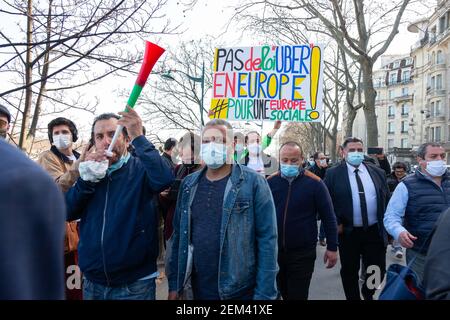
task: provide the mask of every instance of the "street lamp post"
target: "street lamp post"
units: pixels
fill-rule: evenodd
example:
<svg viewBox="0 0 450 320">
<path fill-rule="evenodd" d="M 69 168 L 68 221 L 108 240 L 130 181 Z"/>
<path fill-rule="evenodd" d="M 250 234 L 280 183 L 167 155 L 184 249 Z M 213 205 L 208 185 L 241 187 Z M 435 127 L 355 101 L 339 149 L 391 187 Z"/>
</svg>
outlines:
<svg viewBox="0 0 450 320">
<path fill-rule="evenodd" d="M 171 74 L 169 73 L 174 72 L 180 73 L 184 75 L 190 80 L 201 84 L 201 91 L 200 110 L 201 130 L 203 129 L 204 123 L 203 113 L 204 109 L 204 98 L 205 76 L 205 65 L 203 61 L 202 68 L 202 73 L 201 77 L 194 77 L 183 71 L 174 69 L 175 70 L 170 70 L 166 73 L 161 75 L 163 77 L 170 80 L 175 80 Z"/>
</svg>

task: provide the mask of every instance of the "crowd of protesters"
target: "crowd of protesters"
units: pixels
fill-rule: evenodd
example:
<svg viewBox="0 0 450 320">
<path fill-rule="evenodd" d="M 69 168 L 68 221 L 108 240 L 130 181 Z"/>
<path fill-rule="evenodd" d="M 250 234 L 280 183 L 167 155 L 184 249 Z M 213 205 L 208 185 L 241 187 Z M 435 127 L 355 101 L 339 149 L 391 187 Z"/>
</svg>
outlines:
<svg viewBox="0 0 450 320">
<path fill-rule="evenodd" d="M 164 252 L 164 269 L 168 282 L 168 299 L 221 300 L 307 300 L 315 265 L 317 244 L 326 248 L 322 259 L 329 270 L 340 262 L 340 275 L 347 300 L 373 300 L 376 289 L 366 281 L 360 286 L 359 277 L 375 265 L 383 278 L 386 271 L 386 251 L 390 243 L 395 257 L 402 259 L 405 247 L 407 260 L 430 299 L 450 298 L 450 244 L 448 237 L 450 197 L 450 183 L 445 149 L 438 143 L 425 143 L 417 149 L 418 169 L 411 173 L 407 163 L 397 162 L 391 167 L 384 152 L 368 155 L 363 141 L 354 137 L 345 138 L 340 147 L 340 160 L 333 164 L 320 149 L 308 158 L 298 141 L 287 141 L 270 154 L 266 152 L 282 123 L 277 120 L 271 132 L 264 136 L 258 132 L 236 133 L 227 121 L 219 119 L 210 120 L 202 129 L 201 136 L 188 131 L 178 140 L 171 138 L 165 141 L 162 155 L 145 136 L 141 117 L 131 108 L 118 115 L 111 113 L 101 114 L 93 120 L 89 142 L 80 153 L 73 148 L 78 136 L 76 124 L 63 116 L 48 123 L 49 150 L 42 152 L 36 164 L 5 141 L 10 128 L 11 114 L 6 107 L 0 105 L 0 166 L 8 169 L 0 182 L 0 299 L 17 299 L 154 300 L 156 296 L 156 280 L 161 273 L 157 258 Z M 67 268 L 74 265 L 81 269 L 82 285 L 69 289 Z M 107 151 L 118 125 L 124 126 L 110 155 Z M 162 220 L 164 231 L 158 232 Z"/>
</svg>

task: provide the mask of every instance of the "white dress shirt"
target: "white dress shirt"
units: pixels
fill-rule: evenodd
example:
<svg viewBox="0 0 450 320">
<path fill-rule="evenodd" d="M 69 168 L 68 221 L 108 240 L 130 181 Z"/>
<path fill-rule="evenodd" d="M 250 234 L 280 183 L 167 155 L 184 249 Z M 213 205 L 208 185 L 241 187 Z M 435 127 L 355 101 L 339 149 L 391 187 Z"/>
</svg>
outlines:
<svg viewBox="0 0 450 320">
<path fill-rule="evenodd" d="M 376 191 L 375 186 L 369 173 L 366 166 L 363 163 L 357 168 L 347 163 L 348 172 L 352 194 L 353 214 L 353 225 L 356 227 L 362 227 L 363 225 L 360 202 L 359 191 L 354 170 L 359 169 L 358 174 L 360 178 L 364 188 L 365 197 L 366 201 L 368 218 L 368 222 L 369 226 L 376 224 L 378 222 L 377 215 L 377 195 Z"/>
</svg>

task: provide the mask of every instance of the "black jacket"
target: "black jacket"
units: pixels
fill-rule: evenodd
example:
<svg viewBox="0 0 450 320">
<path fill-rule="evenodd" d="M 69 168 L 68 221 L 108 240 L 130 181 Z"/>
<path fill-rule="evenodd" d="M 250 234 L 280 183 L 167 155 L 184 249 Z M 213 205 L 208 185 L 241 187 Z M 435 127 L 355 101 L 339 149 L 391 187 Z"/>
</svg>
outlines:
<svg viewBox="0 0 450 320">
<path fill-rule="evenodd" d="M 346 162 L 343 162 L 339 165 L 331 168 L 327 170 L 325 179 L 324 181 L 328 188 L 333 204 L 338 224 L 343 224 L 344 229 L 344 233 L 348 233 L 352 231 L 353 227 L 353 207 L 350 181 Z M 377 194 L 377 211 L 378 225 L 380 226 L 384 226 L 383 221 L 384 213 L 388 203 L 390 195 L 386 179 L 385 172 L 379 168 L 369 163 L 365 162 L 366 166 L 374 184 Z M 387 245 L 387 234 L 384 227 L 380 228 L 380 236 Z"/>
<path fill-rule="evenodd" d="M 316 163 L 314 165 L 306 169 L 308 170 L 320 178 L 323 179 L 325 178 L 326 170 L 329 168 L 319 168 Z"/>
<path fill-rule="evenodd" d="M 426 292 L 427 299 L 444 300 L 450 300 L 450 218 L 450 208 L 444 213 L 443 213 L 437 223 L 437 227 L 431 242 L 426 259 L 424 275 L 424 285 Z"/>
</svg>

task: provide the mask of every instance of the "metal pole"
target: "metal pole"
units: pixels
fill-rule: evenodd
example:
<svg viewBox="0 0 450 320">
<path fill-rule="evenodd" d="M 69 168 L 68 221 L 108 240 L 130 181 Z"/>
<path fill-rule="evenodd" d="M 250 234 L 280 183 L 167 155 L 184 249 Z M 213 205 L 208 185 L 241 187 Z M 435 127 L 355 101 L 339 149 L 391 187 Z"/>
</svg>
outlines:
<svg viewBox="0 0 450 320">
<path fill-rule="evenodd" d="M 201 129 L 203 128 L 204 124 L 203 116 L 204 102 L 204 91 L 205 73 L 205 69 L 204 62 L 203 60 L 202 72 L 201 93 L 202 97 L 201 98 L 200 115 L 201 121 Z"/>
</svg>

